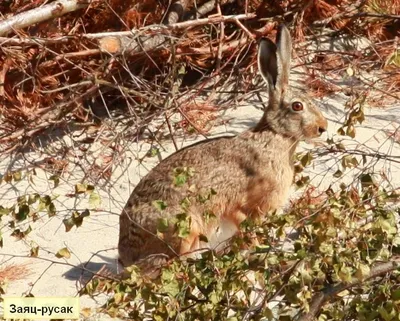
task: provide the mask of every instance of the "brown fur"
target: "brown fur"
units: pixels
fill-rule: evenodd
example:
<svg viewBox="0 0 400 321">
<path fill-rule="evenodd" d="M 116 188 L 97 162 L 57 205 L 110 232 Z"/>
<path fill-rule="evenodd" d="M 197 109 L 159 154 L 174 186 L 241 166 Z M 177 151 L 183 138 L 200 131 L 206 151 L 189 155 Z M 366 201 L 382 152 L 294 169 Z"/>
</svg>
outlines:
<svg viewBox="0 0 400 321">
<path fill-rule="evenodd" d="M 200 240 L 201 235 L 218 240 L 218 233 L 222 233 L 222 240 L 228 239 L 230 232 L 236 233 L 244 219 L 261 217 L 267 213 L 282 207 L 287 200 L 288 194 L 293 178 L 293 155 L 299 140 L 317 137 L 327 128 L 327 122 L 318 109 L 307 97 L 298 92 L 292 92 L 287 82 L 288 70 L 280 70 L 290 66 L 290 36 L 286 28 L 282 28 L 278 50 L 270 40 L 263 40 L 260 45 L 259 60 L 269 60 L 263 64 L 259 62 L 260 72 L 269 85 L 270 100 L 264 115 L 256 126 L 235 137 L 222 137 L 201 142 L 178 151 L 162 161 L 141 180 L 131 195 L 120 217 L 120 229 L 119 252 L 121 262 L 126 266 L 139 262 L 144 262 L 143 266 L 157 260 L 157 256 L 172 257 L 196 251 L 205 245 Z M 191 220 L 190 233 L 187 238 L 179 238 L 173 225 L 169 229 L 161 234 L 157 232 L 157 224 L 162 217 L 171 220 L 178 214 L 183 212 L 180 202 L 187 197 L 191 202 L 187 212 Z M 173 185 L 173 170 L 178 167 L 189 167 L 195 170 L 194 174 L 184 186 L 178 187 Z M 206 195 L 213 188 L 217 193 L 204 203 L 196 201 L 197 195 Z M 303 112 L 294 112 L 291 108 L 293 101 L 301 101 L 304 106 Z M 151 203 L 156 200 L 162 200 L 168 205 L 165 210 L 159 211 Z M 213 213 L 215 217 L 205 217 L 206 212 Z M 218 244 L 205 244 L 212 247 Z"/>
</svg>

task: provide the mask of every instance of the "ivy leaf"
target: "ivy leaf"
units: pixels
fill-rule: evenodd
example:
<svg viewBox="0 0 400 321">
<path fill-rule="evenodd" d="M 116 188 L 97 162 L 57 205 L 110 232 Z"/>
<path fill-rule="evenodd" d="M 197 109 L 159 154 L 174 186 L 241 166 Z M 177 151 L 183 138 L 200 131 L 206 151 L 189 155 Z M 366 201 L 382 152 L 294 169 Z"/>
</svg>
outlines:
<svg viewBox="0 0 400 321">
<path fill-rule="evenodd" d="M 60 179 L 58 175 L 53 175 L 49 177 L 49 180 L 53 181 L 54 185 L 53 188 L 55 188 L 59 186 Z"/>
<path fill-rule="evenodd" d="M 173 297 L 176 297 L 180 292 L 180 288 L 178 280 L 173 272 L 167 269 L 166 269 L 164 270 L 163 270 L 161 278 L 162 282 L 162 290 L 168 294 Z"/>
<path fill-rule="evenodd" d="M 86 209 L 81 213 L 74 211 L 69 218 L 63 220 L 63 223 L 67 232 L 69 232 L 72 228 L 72 227 L 76 226 L 77 228 L 81 226 L 84 218 L 89 216 L 90 215 L 90 211 Z"/>
<path fill-rule="evenodd" d="M 305 167 L 310 164 L 313 159 L 313 157 L 311 153 L 312 152 L 307 152 L 300 160 L 301 163 L 303 167 Z"/>
<path fill-rule="evenodd" d="M 67 247 L 61 249 L 54 255 L 58 258 L 65 258 L 69 259 L 71 256 L 71 254 Z"/>
<path fill-rule="evenodd" d="M 178 233 L 178 236 L 181 238 L 185 238 L 189 236 L 190 234 L 190 217 L 188 217 L 184 212 L 183 214 L 179 214 L 176 216 L 178 221 L 177 221 L 176 225 Z"/>
<path fill-rule="evenodd" d="M 343 172 L 342 171 L 338 169 L 333 175 L 335 178 L 340 178 L 343 174 Z"/>
<path fill-rule="evenodd" d="M 358 280 L 362 281 L 369 277 L 370 275 L 370 267 L 367 265 L 363 264 L 359 264 L 359 265 L 356 271 L 355 276 Z"/>
<path fill-rule="evenodd" d="M 30 209 L 28 205 L 26 204 L 22 204 L 24 205 L 20 205 L 19 208 L 18 212 L 16 214 L 16 218 L 18 222 L 23 221 L 27 218 L 30 211 Z"/>
<path fill-rule="evenodd" d="M 22 175 L 21 171 L 17 171 L 19 172 L 14 172 L 12 176 L 13 176 L 14 181 L 17 182 L 21 180 L 22 176 Z"/>
<path fill-rule="evenodd" d="M 185 167 L 178 167 L 173 170 L 173 181 L 174 185 L 178 187 L 182 187 L 187 182 L 189 178 L 193 176 L 194 172 L 195 171 L 191 168 Z"/>
<path fill-rule="evenodd" d="M 160 231 L 158 232 L 163 233 L 167 231 L 169 226 L 169 223 L 167 218 L 160 218 L 158 221 L 157 227 L 157 231 Z"/>
<path fill-rule="evenodd" d="M 30 252 L 30 256 L 33 257 L 38 257 L 39 250 L 39 246 L 33 246 L 35 247 L 31 247 Z"/>
<path fill-rule="evenodd" d="M 155 208 L 161 212 L 162 211 L 166 209 L 167 208 L 167 204 L 164 201 L 160 200 L 156 200 L 152 202 L 152 204 Z"/>
<path fill-rule="evenodd" d="M 101 200 L 100 195 L 96 192 L 92 192 L 89 197 L 89 204 L 92 209 L 97 208 L 101 205 Z"/>
<path fill-rule="evenodd" d="M 86 192 L 87 190 L 87 185 L 79 183 L 75 185 L 75 194 L 81 194 Z"/>
</svg>

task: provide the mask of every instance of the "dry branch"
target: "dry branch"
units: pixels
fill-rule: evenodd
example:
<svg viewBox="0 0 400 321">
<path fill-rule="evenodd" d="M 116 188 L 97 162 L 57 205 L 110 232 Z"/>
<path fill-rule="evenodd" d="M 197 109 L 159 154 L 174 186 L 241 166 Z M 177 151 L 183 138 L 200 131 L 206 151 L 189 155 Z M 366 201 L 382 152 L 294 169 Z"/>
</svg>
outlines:
<svg viewBox="0 0 400 321">
<path fill-rule="evenodd" d="M 108 36 L 99 39 L 99 48 L 103 51 L 115 54 L 123 52 L 131 54 L 153 50 L 161 46 L 167 39 L 166 35 L 162 34 L 138 36 L 141 32 L 138 30 L 131 32 L 132 31 L 113 33 L 108 33 Z M 239 23 L 240 20 L 248 20 L 256 17 L 256 14 L 241 14 L 239 15 L 233 15 L 225 16 L 219 15 L 201 19 L 172 24 L 167 26 L 158 25 L 150 28 L 153 32 L 159 30 L 174 30 L 185 29 L 208 24 L 217 24 L 229 22 Z"/>
<path fill-rule="evenodd" d="M 368 276 L 362 280 L 353 277 L 352 281 L 346 284 L 340 284 L 335 286 L 331 286 L 327 287 L 318 293 L 312 298 L 308 312 L 300 316 L 299 321 L 310 321 L 314 320 L 322 307 L 324 303 L 330 300 L 339 293 L 356 286 L 360 286 L 363 282 L 394 271 L 400 268 L 400 257 L 395 257 L 392 261 L 378 264 L 371 268 L 370 272 Z"/>
<path fill-rule="evenodd" d="M 0 36 L 3 36 L 15 30 L 21 29 L 32 25 L 41 22 L 64 15 L 64 14 L 88 7 L 92 0 L 60 0 L 49 4 L 21 13 L 4 20 L 0 22 Z"/>
<path fill-rule="evenodd" d="M 176 23 L 181 20 L 183 16 L 189 5 L 188 0 L 177 0 L 172 2 L 162 22 L 162 24 L 169 25 L 175 23 Z"/>
<path fill-rule="evenodd" d="M 147 35 L 138 37 L 148 32 L 153 34 L 158 31 L 164 31 L 164 32 L 180 30 L 210 24 L 218 24 L 224 22 L 230 22 L 237 23 L 242 20 L 254 19 L 257 15 L 253 14 L 240 14 L 238 15 L 216 16 L 190 21 L 186 21 L 169 25 L 157 25 L 149 26 L 136 30 L 116 32 L 89 33 L 76 36 L 65 36 L 54 38 L 37 38 L 33 37 L 21 39 L 15 38 L 0 37 L 0 45 L 4 46 L 9 45 L 19 45 L 23 46 L 36 45 L 43 45 L 61 43 L 65 43 L 79 38 L 92 39 L 98 39 L 101 50 L 112 53 L 121 52 L 125 50 L 133 50 L 133 52 L 139 52 L 153 49 L 160 45 L 165 39 L 165 35 Z"/>
</svg>

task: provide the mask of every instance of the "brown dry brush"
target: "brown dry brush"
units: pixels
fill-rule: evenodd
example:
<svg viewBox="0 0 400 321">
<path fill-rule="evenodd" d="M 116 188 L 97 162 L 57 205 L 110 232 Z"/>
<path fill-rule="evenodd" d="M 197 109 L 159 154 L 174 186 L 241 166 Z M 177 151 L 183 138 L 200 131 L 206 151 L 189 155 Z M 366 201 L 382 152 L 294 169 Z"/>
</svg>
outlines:
<svg viewBox="0 0 400 321">
<path fill-rule="evenodd" d="M 285 1 L 237 0 L 204 1 L 178 0 L 170 3 L 166 0 L 77 0 L 80 9 L 21 28 L 13 28 L 0 38 L 0 142 L 2 152 L 30 145 L 36 134 L 75 122 L 98 124 L 102 117 L 110 117 L 113 110 L 119 111 L 136 126 L 130 133 L 136 135 L 141 134 L 154 117 L 164 114 L 169 109 L 183 113 L 186 109 L 177 107 L 193 103 L 194 95 L 188 95 L 189 91 L 200 94 L 211 84 L 210 79 L 218 74 L 220 85 L 233 73 L 241 69 L 241 90 L 251 90 L 251 79 L 248 66 L 254 65 L 254 39 L 264 36 L 273 37 L 276 24 L 282 22 L 294 26 L 294 33 L 298 41 L 302 41 L 326 28 L 338 34 L 343 33 L 367 37 L 377 42 L 370 54 L 348 53 L 358 59 L 358 64 L 368 60 L 372 69 L 378 64 L 394 74 L 392 78 L 386 80 L 388 90 L 399 90 L 399 75 L 392 69 L 399 66 L 398 38 L 400 27 L 400 0 L 289 0 Z M 8 0 L 0 4 L 1 18 L 0 25 L 16 16 L 47 4 L 46 0 L 26 1 Z M 343 55 L 322 53 L 314 61 L 326 66 L 326 60 L 336 60 L 330 72 L 338 71 L 346 65 Z M 316 92 L 321 95 L 337 90 L 322 82 L 310 70 L 311 83 Z M 234 20 L 223 23 L 214 19 L 219 9 L 223 16 L 249 14 L 252 19 Z M 185 28 L 173 27 L 175 23 L 194 18 L 212 17 L 207 22 L 198 24 L 190 20 Z M 131 36 L 103 37 L 105 32 L 116 32 L 136 30 Z M 148 27 L 161 24 L 170 25 L 169 29 L 152 29 Z M 215 99 L 212 95 L 208 100 L 211 106 L 215 105 Z M 182 115 L 188 121 L 196 122 L 187 115 Z M 174 98 L 169 94 L 173 88 Z M 396 62 L 388 64 L 389 59 Z"/>
</svg>

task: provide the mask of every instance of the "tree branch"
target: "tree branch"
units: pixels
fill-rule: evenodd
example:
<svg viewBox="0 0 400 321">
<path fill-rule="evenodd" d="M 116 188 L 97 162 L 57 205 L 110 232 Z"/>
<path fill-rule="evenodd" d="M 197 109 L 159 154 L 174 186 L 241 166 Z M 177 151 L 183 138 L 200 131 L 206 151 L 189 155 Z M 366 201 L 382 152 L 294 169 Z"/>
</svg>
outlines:
<svg viewBox="0 0 400 321">
<path fill-rule="evenodd" d="M 88 7 L 92 0 L 59 0 L 38 8 L 33 9 L 13 16 L 0 22 L 0 36 L 4 36 L 13 31 L 31 26 L 32 25 L 43 21 L 61 16 L 67 13 L 75 11 L 84 8 Z"/>
<path fill-rule="evenodd" d="M 218 16 L 213 16 L 201 19 L 176 23 L 169 25 L 160 25 L 148 26 L 137 30 L 117 32 L 109 32 L 84 34 L 77 36 L 66 36 L 48 39 L 44 38 L 36 38 L 32 37 L 23 39 L 0 37 L 0 43 L 2 46 L 9 45 L 43 45 L 59 43 L 64 43 L 82 38 L 89 39 L 98 39 L 101 49 L 106 52 L 115 53 L 122 52 L 130 48 L 134 53 L 154 49 L 161 45 L 165 40 L 165 35 L 154 35 L 157 31 L 174 31 L 209 24 L 217 24 L 223 22 L 230 22 L 237 23 L 238 21 L 256 18 L 256 14 L 238 14 L 240 15 Z M 141 36 L 139 41 L 139 35 L 150 31 L 153 35 L 150 35 Z"/>
<path fill-rule="evenodd" d="M 99 38 L 99 48 L 103 51 L 115 54 L 118 53 L 127 52 L 131 54 L 152 50 L 161 46 L 167 39 L 164 34 L 137 36 L 139 30 L 134 33 L 130 32 L 121 32 L 112 34 L 110 33 L 105 37 Z M 185 29 L 208 24 L 217 24 L 229 22 L 237 23 L 241 20 L 245 20 L 255 18 L 256 14 L 238 14 L 240 15 L 220 16 L 212 16 L 207 18 L 177 23 L 166 26 L 159 25 L 151 28 L 152 32 L 159 30 L 173 30 Z"/>
<path fill-rule="evenodd" d="M 370 273 L 366 278 L 362 280 L 355 278 L 352 279 L 351 282 L 344 284 L 339 284 L 335 286 L 331 286 L 327 287 L 315 295 L 314 296 L 311 301 L 309 312 L 302 314 L 298 320 L 299 321 L 313 321 L 317 315 L 324 304 L 326 302 L 330 300 L 339 293 L 350 288 L 361 285 L 363 282 L 391 272 L 399 268 L 400 266 L 400 257 L 395 257 L 392 261 L 378 264 L 371 268 Z"/>
</svg>

